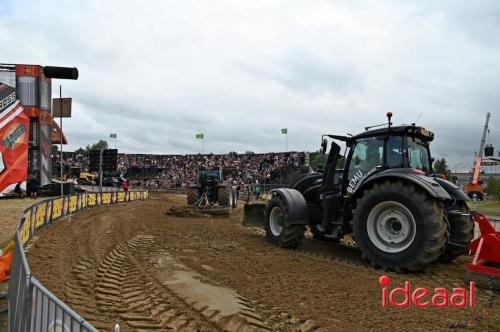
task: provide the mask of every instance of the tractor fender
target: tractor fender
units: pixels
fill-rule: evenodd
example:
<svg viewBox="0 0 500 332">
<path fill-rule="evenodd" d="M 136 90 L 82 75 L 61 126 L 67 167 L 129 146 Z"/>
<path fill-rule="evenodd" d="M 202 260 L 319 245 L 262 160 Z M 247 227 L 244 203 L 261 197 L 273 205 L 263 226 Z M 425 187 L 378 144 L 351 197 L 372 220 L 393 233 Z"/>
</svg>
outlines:
<svg viewBox="0 0 500 332">
<path fill-rule="evenodd" d="M 399 179 L 403 181 L 410 182 L 422 189 L 426 191 L 431 197 L 441 200 L 451 200 L 452 198 L 448 192 L 437 182 L 433 178 L 426 176 L 408 172 L 406 171 L 399 171 L 396 169 L 379 172 L 373 175 L 358 188 L 355 191 L 352 196 L 359 196 L 362 191 L 369 186 L 376 182 L 381 182 L 387 180 L 395 180 Z"/>
<path fill-rule="evenodd" d="M 457 201 L 467 201 L 470 199 L 469 198 L 466 193 L 463 192 L 458 186 L 451 182 L 447 180 L 436 177 L 435 179 L 449 194 L 452 198 L 453 199 Z"/>
<path fill-rule="evenodd" d="M 278 195 L 284 200 L 288 210 L 288 224 L 301 224 L 306 225 L 310 223 L 309 219 L 309 215 L 307 203 L 305 199 L 301 193 L 297 189 L 283 188 L 278 189 L 274 189 L 270 191 L 270 195 Z"/>
</svg>

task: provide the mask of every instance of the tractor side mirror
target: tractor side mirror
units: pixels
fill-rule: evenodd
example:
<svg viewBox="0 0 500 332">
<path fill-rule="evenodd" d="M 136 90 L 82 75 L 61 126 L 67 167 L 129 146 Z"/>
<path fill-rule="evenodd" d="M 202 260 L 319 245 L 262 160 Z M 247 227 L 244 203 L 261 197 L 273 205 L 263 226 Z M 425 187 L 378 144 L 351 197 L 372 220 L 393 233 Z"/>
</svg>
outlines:
<svg viewBox="0 0 500 332">
<path fill-rule="evenodd" d="M 325 139 L 323 139 L 321 145 L 322 149 L 322 153 L 325 154 L 327 150 L 327 140 Z"/>
</svg>

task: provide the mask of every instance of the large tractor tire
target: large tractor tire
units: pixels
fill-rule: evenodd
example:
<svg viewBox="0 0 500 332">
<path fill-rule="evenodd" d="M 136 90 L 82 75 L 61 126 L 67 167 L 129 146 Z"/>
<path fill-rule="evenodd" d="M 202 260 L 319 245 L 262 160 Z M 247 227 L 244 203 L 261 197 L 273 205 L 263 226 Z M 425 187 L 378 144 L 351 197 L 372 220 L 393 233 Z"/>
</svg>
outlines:
<svg viewBox="0 0 500 332">
<path fill-rule="evenodd" d="M 233 203 L 234 198 L 232 194 L 232 188 L 229 186 L 221 186 L 219 187 L 218 188 L 218 202 L 219 206 L 224 207 L 231 207 Z"/>
<path fill-rule="evenodd" d="M 233 199 L 232 208 L 236 208 L 237 206 L 237 197 L 238 199 L 236 192 L 237 191 L 231 188 Z"/>
<path fill-rule="evenodd" d="M 273 195 L 267 206 L 265 223 L 266 235 L 268 241 L 281 247 L 286 248 L 297 248 L 304 238 L 305 226 L 303 225 L 291 225 L 287 222 L 289 213 L 288 208 L 283 198 L 278 195 Z"/>
<path fill-rule="evenodd" d="M 355 239 L 363 255 L 373 266 L 396 271 L 420 271 L 428 264 L 438 259 L 444 250 L 447 238 L 447 226 L 443 209 L 440 202 L 427 195 L 424 191 L 414 185 L 400 181 L 386 181 L 366 190 L 358 200 L 356 207 L 353 212 L 353 227 Z"/>
<path fill-rule="evenodd" d="M 473 239 L 474 233 L 474 222 L 470 214 L 470 211 L 466 203 L 467 202 L 457 202 L 457 206 L 454 214 L 451 210 L 447 215 L 449 226 L 449 240 L 452 244 L 446 246 L 445 250 L 440 257 L 440 262 L 450 262 L 459 256 L 465 253 L 467 247 L 460 247 L 460 245 L 466 245 Z M 453 243 L 458 244 L 458 246 L 454 246 Z"/>
<path fill-rule="evenodd" d="M 191 188 L 189 188 L 187 195 L 187 203 L 188 205 L 192 205 L 196 203 L 197 200 L 198 202 L 199 196 L 199 189 L 195 187 Z"/>
</svg>

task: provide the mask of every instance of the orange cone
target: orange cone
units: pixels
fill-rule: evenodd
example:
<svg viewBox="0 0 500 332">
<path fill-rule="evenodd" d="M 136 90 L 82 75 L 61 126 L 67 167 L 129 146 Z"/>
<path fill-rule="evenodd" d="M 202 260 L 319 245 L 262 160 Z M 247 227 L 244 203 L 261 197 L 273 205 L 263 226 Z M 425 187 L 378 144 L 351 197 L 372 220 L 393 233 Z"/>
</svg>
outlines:
<svg viewBox="0 0 500 332">
<path fill-rule="evenodd" d="M 2 256 L 0 256 L 0 283 L 2 283 L 7 280 L 9 279 L 8 271 L 10 273 L 13 257 L 12 251 Z"/>
<path fill-rule="evenodd" d="M 9 252 L 0 257 L 0 264 L 2 264 L 3 263 L 6 267 L 6 271 L 10 271 L 11 269 L 12 262 L 13 258 L 13 256 L 12 252 Z"/>
<path fill-rule="evenodd" d="M 2 283 L 9 279 L 8 275 L 7 274 L 7 266 L 2 262 L 0 262 L 0 283 Z"/>
</svg>

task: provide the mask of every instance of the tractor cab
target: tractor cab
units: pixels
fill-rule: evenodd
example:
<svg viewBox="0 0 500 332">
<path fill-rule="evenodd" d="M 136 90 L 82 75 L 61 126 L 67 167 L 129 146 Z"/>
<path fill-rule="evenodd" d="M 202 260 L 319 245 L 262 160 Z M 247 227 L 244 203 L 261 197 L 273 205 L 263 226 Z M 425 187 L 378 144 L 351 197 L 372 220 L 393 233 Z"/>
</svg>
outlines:
<svg viewBox="0 0 500 332">
<path fill-rule="evenodd" d="M 428 131 L 424 128 L 411 125 L 409 126 L 403 126 L 391 127 L 369 131 L 350 138 L 350 143 L 351 147 L 347 159 L 348 160 L 344 174 L 347 180 L 342 188 L 343 193 L 349 195 L 354 193 L 364 181 L 377 172 L 392 169 L 400 169 L 401 172 L 412 172 L 423 175 L 429 175 L 433 174 L 429 145 L 433 138 L 433 133 Z"/>
<path fill-rule="evenodd" d="M 197 180 L 197 184 L 200 188 L 202 193 L 207 193 L 209 201 L 217 201 L 217 188 L 219 184 L 223 181 L 222 173 L 220 168 L 207 169 L 205 168 L 200 168 L 198 171 Z"/>
<path fill-rule="evenodd" d="M 338 194 L 349 196 L 355 193 L 359 188 L 371 175 L 391 169 L 397 169 L 401 172 L 410 172 L 428 176 L 433 174 L 429 143 L 434 139 L 434 134 L 422 127 L 411 125 L 404 125 L 393 127 L 390 121 L 392 114 L 388 113 L 389 123 L 387 127 L 369 130 L 374 127 L 367 127 L 365 132 L 354 136 L 323 135 L 322 142 L 322 151 L 326 153 L 328 143 L 326 137 L 332 139 L 326 165 L 321 181 L 323 183 L 322 192 L 334 192 Z M 347 147 L 345 163 L 345 168 L 339 170 L 337 167 L 340 156 L 340 147 L 335 141 L 344 141 Z"/>
</svg>

